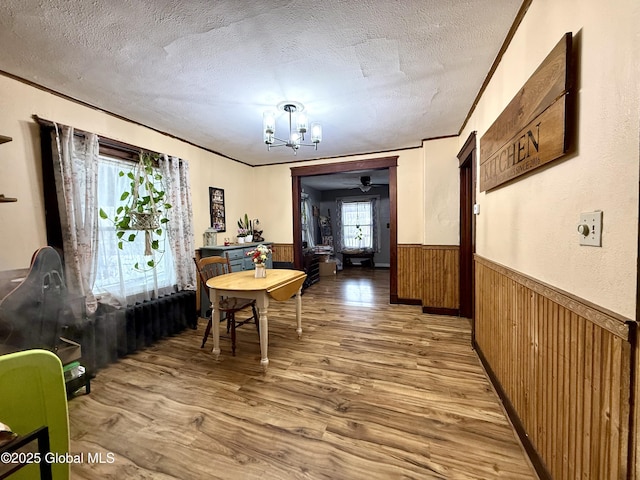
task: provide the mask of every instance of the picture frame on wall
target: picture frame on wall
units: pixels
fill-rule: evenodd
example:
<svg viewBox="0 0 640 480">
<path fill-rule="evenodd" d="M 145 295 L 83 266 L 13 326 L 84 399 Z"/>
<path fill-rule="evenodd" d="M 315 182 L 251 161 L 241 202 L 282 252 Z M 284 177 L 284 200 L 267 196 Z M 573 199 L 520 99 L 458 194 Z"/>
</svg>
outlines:
<svg viewBox="0 0 640 480">
<path fill-rule="evenodd" d="M 225 204 L 224 197 L 224 189 L 213 187 L 209 187 L 210 212 L 211 222 L 211 227 L 215 229 L 218 232 L 226 232 Z"/>
</svg>

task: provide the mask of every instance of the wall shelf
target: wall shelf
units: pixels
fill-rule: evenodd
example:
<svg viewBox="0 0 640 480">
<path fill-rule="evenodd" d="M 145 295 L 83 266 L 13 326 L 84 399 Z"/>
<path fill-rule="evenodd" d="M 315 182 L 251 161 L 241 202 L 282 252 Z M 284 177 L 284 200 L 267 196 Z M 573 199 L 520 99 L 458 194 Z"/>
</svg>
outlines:
<svg viewBox="0 0 640 480">
<path fill-rule="evenodd" d="M 4 194 L 0 194 L 0 203 L 4 203 L 17 202 L 17 198 L 5 197 L 5 195 Z M 0 135 L 0 144 L 3 144 L 12 141 L 12 138 L 10 137 Z"/>
</svg>

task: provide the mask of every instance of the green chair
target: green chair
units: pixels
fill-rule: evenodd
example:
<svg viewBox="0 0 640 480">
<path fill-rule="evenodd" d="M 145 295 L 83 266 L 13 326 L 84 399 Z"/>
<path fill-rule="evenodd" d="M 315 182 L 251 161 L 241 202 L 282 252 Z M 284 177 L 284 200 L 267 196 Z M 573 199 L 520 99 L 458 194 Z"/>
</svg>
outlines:
<svg viewBox="0 0 640 480">
<path fill-rule="evenodd" d="M 64 457 L 69 451 L 69 429 L 67 399 L 62 365 L 60 359 L 50 351 L 36 349 L 0 355 L 0 417 L 0 421 L 10 427 L 12 431 L 24 436 L 42 426 L 47 426 L 49 430 L 50 451 Z M 38 465 L 30 464 L 11 475 L 11 480 L 40 478 Z M 65 480 L 70 478 L 70 465 L 66 463 L 53 463 L 52 468 L 53 480 Z"/>
</svg>

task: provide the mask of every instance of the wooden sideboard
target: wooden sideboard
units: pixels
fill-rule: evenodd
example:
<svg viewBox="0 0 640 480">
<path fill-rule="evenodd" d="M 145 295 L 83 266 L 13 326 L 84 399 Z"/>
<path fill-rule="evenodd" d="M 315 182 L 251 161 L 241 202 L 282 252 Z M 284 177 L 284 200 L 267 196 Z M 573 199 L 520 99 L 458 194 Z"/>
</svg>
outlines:
<svg viewBox="0 0 640 480">
<path fill-rule="evenodd" d="M 222 246 L 202 247 L 200 250 L 200 258 L 212 256 L 224 256 L 228 253 L 232 272 L 255 269 L 255 267 L 251 258 L 247 257 L 247 253 L 259 245 L 264 245 L 272 248 L 272 242 L 258 242 L 260 243 L 237 244 L 226 246 Z M 267 268 L 273 268 L 272 258 L 269 256 L 267 263 Z"/>
<path fill-rule="evenodd" d="M 306 274 L 307 272 L 307 277 L 303 285 L 303 290 L 314 284 L 320 281 L 319 262 L 320 256 L 314 253 L 305 253 L 303 257 L 303 267 Z"/>
</svg>

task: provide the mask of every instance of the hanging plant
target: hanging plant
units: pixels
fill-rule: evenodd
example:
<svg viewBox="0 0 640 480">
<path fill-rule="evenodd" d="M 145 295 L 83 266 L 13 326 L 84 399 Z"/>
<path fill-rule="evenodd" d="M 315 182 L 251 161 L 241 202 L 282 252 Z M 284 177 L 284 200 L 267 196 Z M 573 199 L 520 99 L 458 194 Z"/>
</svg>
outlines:
<svg viewBox="0 0 640 480">
<path fill-rule="evenodd" d="M 354 239 L 359 241 L 360 242 L 363 238 L 363 233 L 362 229 L 360 225 L 356 225 L 356 232 L 354 236 Z"/>
<path fill-rule="evenodd" d="M 126 176 L 130 180 L 129 188 L 122 193 L 120 197 L 121 205 L 115 210 L 115 216 L 111 219 L 101 207 L 99 213 L 101 218 L 110 220 L 115 224 L 118 241 L 118 248 L 122 250 L 125 242 L 131 243 L 135 241 L 139 232 L 144 232 L 145 238 L 145 245 L 144 256 L 151 256 L 154 252 L 165 253 L 160 248 L 160 240 L 164 238 L 164 225 L 168 222 L 167 211 L 173 207 L 166 200 L 162 174 L 154 169 L 154 163 L 158 161 L 160 155 L 142 151 L 139 156 L 139 162 L 133 170 L 128 172 L 120 171 L 118 175 L 122 177 Z M 158 264 L 154 259 L 150 259 L 145 262 L 146 267 L 154 268 Z M 137 262 L 133 268 L 143 269 Z"/>
</svg>

